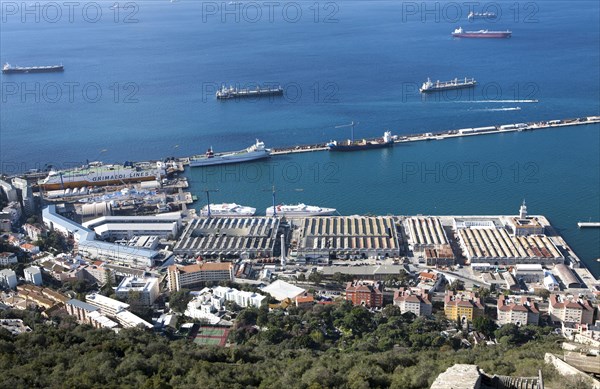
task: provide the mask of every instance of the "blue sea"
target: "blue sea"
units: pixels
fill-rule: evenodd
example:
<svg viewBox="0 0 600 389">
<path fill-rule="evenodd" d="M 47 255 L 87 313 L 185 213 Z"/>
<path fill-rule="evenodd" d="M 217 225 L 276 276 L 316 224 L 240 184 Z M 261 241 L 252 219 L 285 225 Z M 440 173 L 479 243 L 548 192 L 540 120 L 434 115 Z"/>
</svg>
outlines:
<svg viewBox="0 0 600 389">
<path fill-rule="evenodd" d="M 336 1 L 227 2 L 159 0 L 131 2 L 104 1 L 75 3 L 72 10 L 60 2 L 0 2 L 0 62 L 24 66 L 64 63 L 65 73 L 1 75 L 0 157 L 4 174 L 50 165 L 65 167 L 91 160 L 118 162 L 200 154 L 212 145 L 215 151 L 240 149 L 260 138 L 270 147 L 321 142 L 350 137 L 350 128 L 341 126 L 354 121 L 356 137 L 378 137 L 387 129 L 399 135 L 479 126 L 600 115 L 600 4 L 596 1 L 480 2 L 474 10 L 497 12 L 497 20 L 465 20 L 470 8 L 462 2 Z M 600 229 L 578 230 L 577 220 L 600 220 L 600 125 L 576 127 L 407 144 L 389 149 L 347 154 L 310 153 L 277 157 L 265 162 L 188 171 L 192 191 L 203 199 L 202 189 L 219 189 L 210 200 L 251 205 L 262 211 L 271 204 L 271 186 L 276 186 L 278 202 L 296 202 L 335 207 L 343 214 L 515 214 L 524 198 L 532 214 L 545 214 L 598 277 L 600 273 Z M 222 84 L 238 86 L 282 85 L 286 96 L 256 100 L 216 101 L 213 92 Z M 429 76 L 433 81 L 474 76 L 480 84 L 474 89 L 422 97 L 417 89 Z M 513 30 L 511 39 L 487 40 L 453 39 L 449 33 L 461 26 L 467 30 Z"/>
</svg>

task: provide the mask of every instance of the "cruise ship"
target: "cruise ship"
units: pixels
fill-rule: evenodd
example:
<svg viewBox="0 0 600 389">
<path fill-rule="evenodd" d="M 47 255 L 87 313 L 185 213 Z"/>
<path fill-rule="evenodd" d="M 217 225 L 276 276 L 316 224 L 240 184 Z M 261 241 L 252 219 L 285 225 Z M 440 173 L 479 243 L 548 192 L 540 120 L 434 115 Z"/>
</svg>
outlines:
<svg viewBox="0 0 600 389">
<path fill-rule="evenodd" d="M 274 88 L 263 88 L 257 87 L 253 89 L 248 88 L 244 89 L 239 89 L 231 86 L 228 88 L 222 85 L 222 88 L 216 92 L 216 98 L 225 100 L 234 98 L 243 97 L 273 96 L 283 95 L 284 91 L 281 86 Z"/>
<path fill-rule="evenodd" d="M 473 78 L 469 79 L 465 77 L 464 80 L 456 78 L 450 81 L 439 81 L 433 82 L 428 78 L 426 82 L 423 83 L 420 89 L 419 89 L 421 93 L 425 93 L 439 91 L 464 88 L 473 87 L 477 84 L 476 80 Z"/>
<path fill-rule="evenodd" d="M 2 73 L 6 74 L 17 73 L 34 73 L 57 72 L 63 72 L 65 67 L 61 64 L 62 65 L 41 66 L 27 67 L 12 66 L 6 62 L 2 69 Z"/>
<path fill-rule="evenodd" d="M 359 141 L 349 140 L 342 143 L 338 143 L 337 141 L 331 141 L 327 143 L 327 147 L 329 151 L 354 151 L 379 148 L 390 147 L 394 144 L 394 139 L 390 131 L 386 131 L 382 138 L 371 140 L 366 140 L 364 139 Z"/>
<path fill-rule="evenodd" d="M 211 146 L 204 155 L 195 156 L 190 158 L 190 167 L 197 167 L 215 165 L 233 163 L 243 162 L 266 158 L 270 156 L 270 149 L 265 148 L 265 144 L 257 139 L 255 144 L 245 149 L 240 151 L 220 153 L 214 153 Z"/>
<path fill-rule="evenodd" d="M 324 208 L 316 206 L 312 206 L 303 204 L 298 204 L 296 205 L 278 205 L 275 207 L 276 215 L 280 216 L 295 217 L 322 216 L 326 216 L 333 215 L 337 210 L 333 208 Z M 273 216 L 273 206 L 266 208 L 266 216 Z"/>
<path fill-rule="evenodd" d="M 487 30 L 471 31 L 465 31 L 460 27 L 455 29 L 451 36 L 461 38 L 511 38 L 512 32 L 508 30 L 504 31 L 491 31 Z"/>
<path fill-rule="evenodd" d="M 256 212 L 256 208 L 245 206 L 240 205 L 233 203 L 224 203 L 220 204 L 212 204 L 204 206 L 201 210 L 200 213 L 201 216 L 209 216 L 208 210 L 210 206 L 210 215 L 214 217 L 222 217 L 249 216 L 253 216 Z"/>
<path fill-rule="evenodd" d="M 136 164 L 130 163 L 126 163 L 122 165 L 114 164 L 104 164 L 101 162 L 92 162 L 78 168 L 60 171 L 53 170 L 49 172 L 48 176 L 37 182 L 40 188 L 46 190 L 56 190 L 92 186 L 116 185 L 131 182 L 139 182 L 144 181 L 159 180 L 166 175 L 166 167 L 163 162 L 151 163 L 142 163 Z"/>
</svg>

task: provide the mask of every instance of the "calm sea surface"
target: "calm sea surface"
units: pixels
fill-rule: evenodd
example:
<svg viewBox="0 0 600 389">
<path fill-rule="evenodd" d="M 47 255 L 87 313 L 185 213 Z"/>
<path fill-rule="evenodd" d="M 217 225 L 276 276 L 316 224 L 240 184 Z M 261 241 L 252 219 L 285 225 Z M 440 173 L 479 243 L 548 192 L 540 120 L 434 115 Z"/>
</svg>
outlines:
<svg viewBox="0 0 600 389">
<path fill-rule="evenodd" d="M 385 129 L 402 134 L 600 114 L 600 19 L 600 5 L 595 1 L 496 2 L 479 4 L 499 14 L 497 21 L 466 22 L 468 8 L 462 3 L 373 1 L 279 2 L 271 8 L 262 2 L 231 5 L 226 2 L 180 1 L 130 2 L 81 2 L 70 12 L 63 4 L 54 9 L 45 2 L 28 2 L 28 11 L 18 2 L 0 2 L 0 61 L 23 66 L 64 63 L 64 74 L 1 75 L 0 158 L 5 173 L 47 165 L 67 166 L 97 159 L 112 162 L 192 155 L 213 146 L 216 151 L 244 148 L 259 138 L 271 147 L 348 138 L 349 128 L 334 128 L 355 120 L 357 137 L 380 136 Z M 600 229 L 577 230 L 577 220 L 600 220 L 600 125 L 409 144 L 390 149 L 347 154 L 314 153 L 273 158 L 267 162 L 188 171 L 192 189 L 202 200 L 202 189 L 219 189 L 210 200 L 251 205 L 262 211 L 271 204 L 270 186 L 278 187 L 278 202 L 296 202 L 335 207 L 343 214 L 499 214 L 516 213 L 521 200 L 526 199 L 531 213 L 546 215 L 595 273 L 600 276 Z M 284 86 L 285 98 L 216 102 L 213 91 L 223 83 L 249 87 L 258 83 Z M 475 77 L 480 83 L 475 89 L 422 98 L 416 89 L 428 78 L 445 80 L 457 77 Z M 454 40 L 449 33 L 460 26 L 472 31 L 484 28 L 513 31 L 513 38 L 505 40 Z"/>
</svg>

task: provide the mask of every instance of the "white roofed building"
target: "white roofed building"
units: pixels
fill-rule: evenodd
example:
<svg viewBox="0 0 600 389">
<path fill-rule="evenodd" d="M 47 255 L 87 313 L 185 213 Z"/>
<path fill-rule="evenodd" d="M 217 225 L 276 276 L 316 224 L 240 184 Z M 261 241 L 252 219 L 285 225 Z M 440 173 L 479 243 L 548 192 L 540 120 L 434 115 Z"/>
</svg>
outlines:
<svg viewBox="0 0 600 389">
<path fill-rule="evenodd" d="M 305 290 L 296 286 L 281 280 L 278 280 L 265 287 L 261 288 L 263 292 L 268 293 L 273 297 L 279 301 L 282 301 L 288 298 L 293 299 L 299 295 L 305 292 Z"/>
</svg>

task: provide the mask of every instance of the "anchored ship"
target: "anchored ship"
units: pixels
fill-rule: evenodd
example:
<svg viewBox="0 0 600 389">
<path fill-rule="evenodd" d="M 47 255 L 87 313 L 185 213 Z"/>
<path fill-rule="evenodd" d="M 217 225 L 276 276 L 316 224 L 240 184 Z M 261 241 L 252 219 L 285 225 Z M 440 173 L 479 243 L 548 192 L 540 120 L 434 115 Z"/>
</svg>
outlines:
<svg viewBox="0 0 600 389">
<path fill-rule="evenodd" d="M 337 141 L 331 141 L 327 144 L 327 148 L 331 151 L 353 151 L 379 148 L 390 147 L 393 145 L 394 141 L 390 131 L 386 131 L 382 137 L 377 139 L 369 140 L 364 139 L 356 142 L 353 138 L 342 143 L 338 143 Z"/>
<path fill-rule="evenodd" d="M 465 31 L 460 27 L 455 29 L 451 36 L 461 38 L 511 38 L 512 32 L 508 30 L 504 31 L 491 31 L 487 30 L 471 31 Z"/>
<path fill-rule="evenodd" d="M 478 13 L 471 11 L 468 15 L 468 20 L 481 19 L 496 19 L 497 15 L 496 14 L 492 12 L 488 12 Z"/>
<path fill-rule="evenodd" d="M 302 204 L 298 204 L 296 205 L 279 205 L 275 206 L 275 211 L 278 216 L 297 217 L 320 216 L 326 216 L 333 215 L 337 210 L 333 208 L 322 208 L 317 206 L 313 206 Z M 274 211 L 274 207 L 272 206 L 266 209 L 266 216 L 273 216 Z"/>
<path fill-rule="evenodd" d="M 265 148 L 265 144 L 257 139 L 255 144 L 245 149 L 240 151 L 220 153 L 214 153 L 211 146 L 204 155 L 196 156 L 190 158 L 190 166 L 193 167 L 206 166 L 223 164 L 243 162 L 266 158 L 270 156 L 270 149 Z"/>
<path fill-rule="evenodd" d="M 65 67 L 61 64 L 62 65 L 41 66 L 27 67 L 12 66 L 6 62 L 2 69 L 2 73 L 6 74 L 17 73 L 33 73 L 56 72 L 63 72 Z"/>
<path fill-rule="evenodd" d="M 456 78 L 454 80 L 441 82 L 439 80 L 434 83 L 428 78 L 426 82 L 425 81 L 420 89 L 420 93 L 425 93 L 439 91 L 464 88 L 473 87 L 477 84 L 476 80 L 473 78 L 469 79 L 465 77 L 464 80 Z"/>
<path fill-rule="evenodd" d="M 53 170 L 49 172 L 48 176 L 42 180 L 38 181 L 40 188 L 47 190 L 56 190 L 89 186 L 93 186 L 116 185 L 131 182 L 139 182 L 144 181 L 159 180 L 166 175 L 165 165 L 162 161 L 155 164 L 149 163 L 142 163 L 138 164 L 126 163 L 122 165 L 114 164 L 109 164 L 105 165 L 101 162 L 92 162 L 78 168 L 68 170 L 60 171 Z"/>
<path fill-rule="evenodd" d="M 216 99 L 229 99 L 241 97 L 274 96 L 283 95 L 284 90 L 280 85 L 276 88 L 263 88 L 257 87 L 254 89 L 247 88 L 245 89 L 239 89 L 231 86 L 228 88 L 222 85 L 222 88 L 216 92 Z"/>
<path fill-rule="evenodd" d="M 253 216 L 256 212 L 256 208 L 251 207 L 243 206 L 233 203 L 225 203 L 221 204 L 210 204 L 203 207 L 200 212 L 200 216 L 211 216 L 216 217 L 223 216 Z"/>
</svg>

